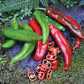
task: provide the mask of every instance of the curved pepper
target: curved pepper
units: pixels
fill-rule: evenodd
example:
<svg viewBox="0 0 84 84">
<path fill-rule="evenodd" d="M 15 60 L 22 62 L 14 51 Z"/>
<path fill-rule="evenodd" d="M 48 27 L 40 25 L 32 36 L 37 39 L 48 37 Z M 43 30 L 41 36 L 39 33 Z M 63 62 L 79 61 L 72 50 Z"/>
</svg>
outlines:
<svg viewBox="0 0 84 84">
<path fill-rule="evenodd" d="M 36 42 L 36 51 L 34 55 L 34 60 L 38 61 L 42 59 L 46 52 L 48 46 L 49 38 L 48 38 L 47 42 L 44 44 L 42 44 L 42 40 Z M 31 19 L 33 20 L 30 20 L 29 24 L 35 32 L 36 33 L 39 35 L 42 35 L 41 29 L 38 23 L 35 19 Z"/>
<path fill-rule="evenodd" d="M 83 39 L 78 37 L 75 37 L 76 41 L 76 44 L 74 45 L 72 49 L 73 51 L 79 47 L 82 43 Z M 64 16 L 66 17 L 71 21 L 72 21 L 75 26 L 82 32 L 80 25 L 72 18 L 69 16 Z"/>
<path fill-rule="evenodd" d="M 38 22 L 39 22 L 40 25 L 42 30 L 42 35 L 43 39 L 42 40 L 44 45 L 47 41 L 49 36 L 49 27 L 45 19 L 45 18 L 42 17 L 38 11 L 38 10 L 33 13 L 33 14 Z"/>
<path fill-rule="evenodd" d="M 56 20 L 62 24 L 66 26 L 78 37 L 82 39 L 84 38 L 83 35 L 82 31 L 78 28 L 80 27 L 76 21 L 74 23 L 74 20 L 72 18 L 61 13 L 60 13 L 54 9 L 50 7 L 48 9 L 47 7 L 46 14 L 48 15 Z"/>
<path fill-rule="evenodd" d="M 16 41 L 12 39 L 10 39 L 6 41 L 2 46 L 4 48 L 10 48 L 16 44 Z M 12 22 L 11 21 L 11 25 L 10 28 L 14 29 L 18 29 L 18 22 L 16 20 L 16 13 L 15 15 Z"/>
<path fill-rule="evenodd" d="M 64 55 L 65 61 L 65 68 L 64 66 L 63 70 L 67 70 L 70 66 L 72 57 L 72 53 L 71 48 L 67 40 L 61 32 L 60 32 L 53 24 L 49 26 L 51 35 L 53 36 L 56 42 Z"/>
</svg>

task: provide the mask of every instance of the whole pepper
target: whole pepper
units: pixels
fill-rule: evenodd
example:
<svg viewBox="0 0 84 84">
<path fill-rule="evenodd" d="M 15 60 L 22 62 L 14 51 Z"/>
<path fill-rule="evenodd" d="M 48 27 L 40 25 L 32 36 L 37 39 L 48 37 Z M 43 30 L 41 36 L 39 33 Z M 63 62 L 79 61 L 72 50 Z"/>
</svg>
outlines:
<svg viewBox="0 0 84 84">
<path fill-rule="evenodd" d="M 42 30 L 42 36 L 43 38 L 42 39 L 44 45 L 47 41 L 49 36 L 49 27 L 45 19 L 45 18 L 42 17 L 38 11 L 38 10 L 33 13 L 33 14 L 36 19 L 40 25 Z"/>
<path fill-rule="evenodd" d="M 48 46 L 49 38 L 48 38 L 47 42 L 44 44 L 42 44 L 42 40 L 36 42 L 36 51 L 34 55 L 34 60 L 38 61 L 42 59 L 46 52 Z M 36 33 L 39 35 L 42 35 L 41 29 L 38 23 L 35 19 L 33 19 L 29 21 L 29 24 L 35 32 Z"/>
<path fill-rule="evenodd" d="M 79 47 L 82 43 L 83 39 L 78 37 L 75 37 L 76 41 L 76 43 L 73 47 L 72 49 L 73 51 Z M 74 21 L 73 22 L 81 32 L 82 32 L 82 31 L 79 25 L 75 20 L 68 16 L 67 17 L 70 21 Z M 66 16 L 65 15 L 65 17 L 66 17 Z"/>
<path fill-rule="evenodd" d="M 11 65 L 12 64 L 15 62 L 20 61 L 24 59 L 32 52 L 35 47 L 35 43 L 37 42 L 25 42 L 21 51 L 13 58 L 9 64 Z M 20 26 L 20 27 L 26 30 L 33 31 L 33 29 L 26 23 L 22 23 L 18 25 Z"/>
<path fill-rule="evenodd" d="M 65 61 L 65 68 L 64 66 L 63 70 L 67 70 L 70 66 L 72 57 L 72 53 L 71 48 L 67 40 L 61 32 L 53 25 L 53 24 L 49 26 L 51 35 L 52 35 L 56 42 L 59 47 L 64 55 Z"/>
<path fill-rule="evenodd" d="M 74 20 L 72 18 L 61 13 L 60 13 L 54 9 L 50 7 L 48 9 L 47 7 L 46 13 L 47 15 L 53 18 L 60 23 L 66 26 L 78 37 L 82 39 L 84 38 L 83 35 L 82 31 L 78 28 L 80 27 L 76 21 L 74 23 Z"/>
<path fill-rule="evenodd" d="M 48 25 L 52 24 L 56 25 L 54 26 L 56 27 L 60 30 L 65 31 L 65 27 L 63 26 L 59 23 L 53 19 L 47 16 L 46 15 L 46 14 L 40 11 L 38 11 L 41 16 L 41 17 L 45 18 L 46 22 L 47 20 Z"/>
<path fill-rule="evenodd" d="M 7 40 L 2 46 L 4 48 L 9 48 L 15 45 L 16 41 L 11 39 Z M 16 20 L 16 15 L 15 15 L 12 22 L 11 21 L 11 25 L 10 28 L 14 29 L 18 29 L 18 22 Z"/>
</svg>

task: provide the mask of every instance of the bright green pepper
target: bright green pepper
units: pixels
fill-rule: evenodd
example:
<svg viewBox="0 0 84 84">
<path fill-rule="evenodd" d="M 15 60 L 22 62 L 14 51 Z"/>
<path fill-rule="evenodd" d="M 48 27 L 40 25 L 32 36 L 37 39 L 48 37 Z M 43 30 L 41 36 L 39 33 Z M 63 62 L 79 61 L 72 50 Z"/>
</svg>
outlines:
<svg viewBox="0 0 84 84">
<path fill-rule="evenodd" d="M 31 53 L 35 47 L 35 43 L 37 42 L 25 42 L 21 51 L 13 58 L 9 64 L 11 65 L 12 64 L 18 61 L 20 61 L 24 59 L 30 54 L 31 54 Z M 19 24 L 20 28 L 22 28 L 26 30 L 33 31 L 33 29 L 26 23 L 23 23 Z"/>
<path fill-rule="evenodd" d="M 15 40 L 24 41 L 30 42 L 33 41 L 41 40 L 42 38 L 42 37 L 34 32 L 29 31 L 22 29 L 17 29 L 5 28 L 7 29 L 3 29 L 2 33 L 7 37 Z"/>
<path fill-rule="evenodd" d="M 40 11 L 38 11 L 41 16 L 41 17 L 45 18 L 46 22 L 47 20 L 48 25 L 52 24 L 56 25 L 54 26 L 56 27 L 60 30 L 65 31 L 65 27 L 59 23 L 55 20 L 47 16 L 46 15 L 46 14 Z"/>
<path fill-rule="evenodd" d="M 40 25 L 42 30 L 42 35 L 43 39 L 42 40 L 44 45 L 47 41 L 49 36 L 49 27 L 46 20 L 42 17 L 41 16 L 38 11 L 37 9 L 33 14 L 36 19 Z"/>
<path fill-rule="evenodd" d="M 19 61 L 23 60 L 24 59 L 30 54 L 32 54 L 30 53 L 34 50 L 35 46 L 35 42 L 32 42 L 32 45 L 30 42 L 30 44 L 26 43 L 22 50 L 23 51 L 25 52 L 23 52 L 21 52 L 13 58 L 9 64 L 11 65 L 16 62 Z M 28 51 L 27 50 L 25 51 L 25 47 L 26 49 L 27 47 Z M 31 48 L 29 47 L 30 45 L 31 44 Z M 28 45 L 29 45 L 29 46 L 28 47 Z"/>
<path fill-rule="evenodd" d="M 7 40 L 2 46 L 4 48 L 9 48 L 15 45 L 16 43 L 16 41 L 11 39 Z M 11 23 L 11 27 L 10 28 L 14 29 L 18 29 L 18 22 L 16 20 L 16 16 L 15 14 L 13 21 Z"/>
</svg>

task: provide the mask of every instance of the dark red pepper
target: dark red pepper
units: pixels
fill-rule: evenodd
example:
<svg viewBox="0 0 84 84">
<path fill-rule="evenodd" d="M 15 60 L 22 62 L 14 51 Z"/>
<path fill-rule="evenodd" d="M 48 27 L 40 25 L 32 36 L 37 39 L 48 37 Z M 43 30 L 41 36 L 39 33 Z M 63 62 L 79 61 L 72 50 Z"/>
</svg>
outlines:
<svg viewBox="0 0 84 84">
<path fill-rule="evenodd" d="M 65 15 L 61 13 L 60 13 L 54 9 L 50 7 L 48 9 L 47 7 L 46 14 L 48 15 L 56 20 L 62 24 L 66 26 L 78 37 L 82 39 L 84 38 L 83 35 L 82 31 L 78 28 L 81 27 L 79 25 L 75 20 L 70 17 Z"/>
<path fill-rule="evenodd" d="M 36 80 L 37 78 L 37 77 L 33 71 L 29 71 L 27 74 L 28 77 L 31 82 L 32 80 L 32 82 Z"/>
<path fill-rule="evenodd" d="M 50 80 L 52 75 L 53 71 L 54 70 L 51 69 L 47 70 L 46 76 L 47 80 Z"/>
<path fill-rule="evenodd" d="M 50 69 L 52 65 L 51 62 L 46 59 L 45 58 L 42 62 L 42 64 L 43 64 L 48 68 L 46 69 Z"/>
<path fill-rule="evenodd" d="M 38 79 L 43 80 L 45 77 L 45 72 L 39 72 L 38 75 Z"/>
<path fill-rule="evenodd" d="M 71 48 L 69 43 L 62 33 L 52 24 L 53 25 L 49 25 L 51 35 L 52 35 L 56 42 L 59 47 L 64 55 L 65 61 L 65 68 L 64 66 L 63 70 L 67 70 L 70 66 L 72 57 L 72 53 Z"/>
<path fill-rule="evenodd" d="M 42 40 L 36 42 L 36 51 L 34 56 L 34 60 L 38 61 L 42 59 L 46 52 L 48 46 L 49 38 L 48 38 L 47 42 L 44 44 L 42 44 Z M 31 19 L 33 20 L 30 20 L 29 24 L 33 29 L 35 32 L 36 33 L 39 35 L 42 35 L 41 29 L 38 23 L 35 19 Z"/>
</svg>

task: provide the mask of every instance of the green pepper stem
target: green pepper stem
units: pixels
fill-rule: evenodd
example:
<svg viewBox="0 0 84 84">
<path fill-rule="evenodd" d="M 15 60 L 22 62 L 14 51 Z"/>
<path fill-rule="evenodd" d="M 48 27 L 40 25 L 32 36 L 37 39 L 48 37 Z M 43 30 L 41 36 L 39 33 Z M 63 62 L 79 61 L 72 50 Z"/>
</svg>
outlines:
<svg viewBox="0 0 84 84">
<path fill-rule="evenodd" d="M 35 9 L 45 10 L 46 12 L 46 8 L 37 8 Z"/>
</svg>

